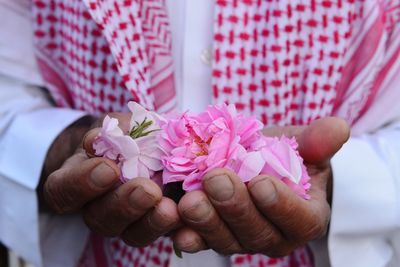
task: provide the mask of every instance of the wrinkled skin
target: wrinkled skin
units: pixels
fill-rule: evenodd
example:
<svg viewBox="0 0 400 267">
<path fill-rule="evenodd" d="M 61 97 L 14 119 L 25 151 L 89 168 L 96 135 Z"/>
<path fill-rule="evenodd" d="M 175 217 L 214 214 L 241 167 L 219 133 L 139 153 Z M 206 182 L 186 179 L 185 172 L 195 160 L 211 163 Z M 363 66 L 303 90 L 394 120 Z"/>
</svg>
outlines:
<svg viewBox="0 0 400 267">
<path fill-rule="evenodd" d="M 60 167 L 56 167 L 44 182 L 43 191 L 40 192 L 50 208 L 59 213 L 81 212 L 84 220 L 90 229 L 105 236 L 121 237 L 130 246 L 145 246 L 167 233 L 172 233 L 172 239 L 178 249 L 191 253 L 210 248 L 222 254 L 245 253 L 261 253 L 275 257 L 289 254 L 292 250 L 310 241 L 321 237 L 326 234 L 330 216 L 330 187 L 332 176 L 329 160 L 340 148 L 349 136 L 349 129 L 345 122 L 336 118 L 326 118 L 317 121 L 307 127 L 278 127 L 265 129 L 264 134 L 274 136 L 283 134 L 297 137 L 300 153 L 304 159 L 311 177 L 311 200 L 305 200 L 299 197 L 284 184 L 273 177 L 257 176 L 246 185 L 232 172 L 222 169 L 213 170 L 204 177 L 203 186 L 205 191 L 196 191 L 185 194 L 177 204 L 168 197 L 164 196 L 159 185 L 150 179 L 138 178 L 123 184 L 119 183 L 119 169 L 115 163 L 105 158 L 93 157 L 92 143 L 99 130 L 95 128 L 89 131 L 82 140 L 83 149 L 77 149 Z M 129 124 L 129 116 L 125 114 L 112 114 L 119 118 L 123 128 Z"/>
</svg>

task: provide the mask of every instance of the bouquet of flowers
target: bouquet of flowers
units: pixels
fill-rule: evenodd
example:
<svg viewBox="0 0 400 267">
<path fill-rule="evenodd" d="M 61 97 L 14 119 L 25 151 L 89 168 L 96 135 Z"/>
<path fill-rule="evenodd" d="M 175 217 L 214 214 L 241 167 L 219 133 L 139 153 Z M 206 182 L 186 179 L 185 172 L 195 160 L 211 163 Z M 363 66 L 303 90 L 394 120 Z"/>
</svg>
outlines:
<svg viewBox="0 0 400 267">
<path fill-rule="evenodd" d="M 280 137 L 267 137 L 262 134 L 262 123 L 254 117 L 247 117 L 237 112 L 234 105 L 223 105 L 209 106 L 203 113 L 193 114 L 189 112 L 159 115 L 146 110 L 137 103 L 131 102 L 127 105 L 132 113 L 129 132 L 124 133 L 118 126 L 118 120 L 107 116 L 104 120 L 102 129 L 94 143 L 94 149 L 97 156 L 103 156 L 115 161 L 121 167 L 121 178 L 122 182 L 139 177 L 153 177 L 155 172 L 162 171 L 162 183 L 183 182 L 183 190 L 190 191 L 201 189 L 203 175 L 215 168 L 225 168 L 233 171 L 241 178 L 243 182 L 247 182 L 258 175 L 264 174 L 278 178 L 294 190 L 297 194 L 305 199 L 309 199 L 310 179 L 302 160 L 297 150 L 297 143 L 294 138 Z"/>
</svg>

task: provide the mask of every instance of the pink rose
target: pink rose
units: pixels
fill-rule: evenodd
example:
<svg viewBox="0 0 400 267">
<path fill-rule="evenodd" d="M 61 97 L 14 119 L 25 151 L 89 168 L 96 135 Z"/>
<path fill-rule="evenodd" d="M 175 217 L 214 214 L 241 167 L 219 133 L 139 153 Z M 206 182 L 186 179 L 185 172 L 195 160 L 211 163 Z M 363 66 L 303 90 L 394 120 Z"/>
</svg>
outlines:
<svg viewBox="0 0 400 267">
<path fill-rule="evenodd" d="M 308 199 L 307 191 L 309 190 L 311 186 L 309 182 L 310 178 L 308 174 L 302 158 L 300 156 L 297 150 L 298 145 L 294 137 L 290 139 L 284 136 L 280 138 L 274 137 L 275 138 L 264 137 L 265 146 L 261 148 L 262 155 L 265 161 L 265 165 L 261 171 L 261 173 L 266 174 L 281 179 L 286 184 L 293 189 L 296 193 L 304 198 Z"/>
<path fill-rule="evenodd" d="M 157 135 L 160 128 L 156 122 L 163 119 L 156 114 L 148 111 L 136 103 L 130 102 L 128 105 L 132 113 L 130 124 L 130 134 L 124 134 L 122 130 L 118 127 L 118 121 L 117 119 L 106 116 L 103 122 L 103 126 L 98 136 L 95 140 L 93 146 L 97 156 L 103 156 L 113 160 L 121 167 L 121 180 L 124 181 L 139 177 L 149 178 L 153 176 L 154 172 L 162 170 L 161 156 L 165 154 L 157 142 Z"/>
<path fill-rule="evenodd" d="M 226 168 L 236 172 L 243 182 L 247 182 L 259 174 L 267 174 L 280 179 L 287 184 L 301 196 L 307 199 L 307 192 L 310 186 L 309 178 L 302 160 L 296 150 L 297 144 L 295 140 L 284 137 L 280 138 L 269 138 L 261 135 L 262 123 L 253 117 L 249 118 L 237 113 L 233 105 L 222 105 L 218 106 L 210 106 L 202 113 L 195 115 L 188 113 L 167 117 L 160 125 L 162 130 L 159 135 L 159 143 L 167 154 L 161 157 L 164 166 L 163 177 L 163 183 L 182 181 L 184 190 L 189 191 L 200 189 L 203 176 L 209 171 L 215 168 Z"/>
<path fill-rule="evenodd" d="M 197 115 L 187 113 L 169 118 L 167 117 L 165 122 L 161 122 L 160 144 L 166 152 L 168 154 L 162 158 L 164 167 L 163 179 L 164 183 L 183 181 L 183 190 L 190 191 L 201 188 L 201 180 L 205 173 L 215 168 L 222 167 L 233 169 L 238 163 L 235 159 L 238 155 L 246 151 L 240 143 L 240 137 L 238 133 L 243 132 L 243 137 L 248 132 L 244 119 L 236 113 L 234 106 L 220 105 L 222 106 L 210 106 L 203 112 Z M 254 123 L 255 119 L 248 119 L 247 122 Z M 246 139 L 251 138 L 251 134 L 247 134 Z"/>
<path fill-rule="evenodd" d="M 261 133 L 262 123 L 253 117 L 247 117 L 238 113 L 233 105 L 210 106 L 202 113 L 195 115 L 188 112 L 180 114 L 170 114 L 162 117 L 153 112 L 149 112 L 139 105 L 132 102 L 128 104 L 132 114 L 129 133 L 124 133 L 118 126 L 118 121 L 107 116 L 104 120 L 102 130 L 93 145 L 97 155 L 109 158 L 117 162 L 120 166 L 122 175 L 121 179 L 125 181 L 137 177 L 152 177 L 155 172 L 163 169 L 162 179 L 164 184 L 175 182 L 183 182 L 183 190 L 190 191 L 201 189 L 203 176 L 213 168 L 227 168 L 238 174 L 243 182 L 248 182 L 257 175 L 266 174 L 280 179 L 302 197 L 307 199 L 310 186 L 308 175 L 302 159 L 297 151 L 297 143 L 295 139 L 271 137 L 266 137 Z"/>
</svg>

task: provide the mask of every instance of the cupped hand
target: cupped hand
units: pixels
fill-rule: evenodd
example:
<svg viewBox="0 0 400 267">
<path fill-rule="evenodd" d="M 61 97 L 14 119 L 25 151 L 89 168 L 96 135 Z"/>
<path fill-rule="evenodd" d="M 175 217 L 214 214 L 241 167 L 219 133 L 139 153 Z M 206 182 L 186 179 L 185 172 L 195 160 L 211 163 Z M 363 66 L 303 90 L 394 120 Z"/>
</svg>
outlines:
<svg viewBox="0 0 400 267">
<path fill-rule="evenodd" d="M 105 236 L 122 238 L 128 244 L 134 246 L 146 246 L 161 236 L 176 228 L 179 223 L 179 217 L 176 204 L 171 199 L 164 197 L 160 188 L 156 183 L 149 179 L 143 178 L 136 178 L 123 184 L 119 183 L 120 171 L 116 163 L 105 158 L 95 157 L 92 148 L 92 143 L 100 129 L 96 128 L 89 131 L 85 136 L 82 142 L 83 148 L 77 149 L 75 153 L 64 162 L 61 167 L 50 174 L 44 183 L 43 195 L 49 207 L 59 214 L 81 212 L 84 220 L 91 230 Z M 119 119 L 121 128 L 127 130 L 129 123 L 129 115 L 116 113 L 111 115 Z"/>
<path fill-rule="evenodd" d="M 325 235 L 327 230 L 330 217 L 330 207 L 329 203 L 332 179 L 332 174 L 329 161 L 347 140 L 349 136 L 349 128 L 343 120 L 336 118 L 324 118 L 316 121 L 307 127 L 302 126 L 278 127 L 265 129 L 264 134 L 272 136 L 296 136 L 299 146 L 299 152 L 305 161 L 311 180 L 310 200 L 305 200 L 297 195 L 287 186 L 276 178 L 263 175 L 254 178 L 246 186 L 236 174 L 224 169 L 213 170 L 204 177 L 203 183 L 204 191 L 196 191 L 186 194 L 179 203 L 178 207 L 179 213 L 186 226 L 178 230 L 173 237 L 175 245 L 178 249 L 188 252 L 195 252 L 210 248 L 222 254 L 247 253 L 260 253 L 274 257 L 287 255 L 296 248 Z"/>
</svg>

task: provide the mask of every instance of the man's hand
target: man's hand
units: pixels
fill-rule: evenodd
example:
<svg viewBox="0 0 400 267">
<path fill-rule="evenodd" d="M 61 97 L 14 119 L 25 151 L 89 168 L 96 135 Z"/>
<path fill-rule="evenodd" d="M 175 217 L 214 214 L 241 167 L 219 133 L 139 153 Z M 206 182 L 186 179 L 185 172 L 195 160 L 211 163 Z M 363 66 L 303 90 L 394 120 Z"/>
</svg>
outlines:
<svg viewBox="0 0 400 267">
<path fill-rule="evenodd" d="M 80 148 L 57 169 L 48 176 L 44 183 L 43 190 L 43 196 L 50 208 L 60 214 L 67 213 L 81 212 L 86 223 L 90 229 L 105 236 L 114 237 L 119 235 L 127 244 L 135 246 L 145 246 L 171 230 L 175 229 L 179 222 L 179 218 L 176 204 L 168 198 L 163 197 L 160 187 L 149 179 L 137 178 L 123 184 L 119 184 L 120 171 L 117 165 L 112 161 L 105 158 L 93 157 L 92 144 L 99 129 L 92 129 L 86 134 L 82 143 L 84 149 Z M 112 114 L 119 119 L 121 128 L 126 130 L 129 123 L 129 116 L 122 114 Z M 48 155 L 55 155 L 51 150 Z"/>
<path fill-rule="evenodd" d="M 245 253 L 260 253 L 274 257 L 287 255 L 296 248 L 312 240 L 320 238 L 326 234 L 330 216 L 330 208 L 329 204 L 332 176 L 329 160 L 349 138 L 349 128 L 343 120 L 335 118 L 325 118 L 317 121 L 307 127 L 277 127 L 264 130 L 265 134 L 273 136 L 277 135 L 296 136 L 299 146 L 300 153 L 304 159 L 311 178 L 310 200 L 305 200 L 296 195 L 290 188 L 277 179 L 263 175 L 254 178 L 246 186 L 236 174 L 224 169 L 214 170 L 207 174 L 203 181 L 204 192 L 198 191 L 187 193 L 181 200 L 178 206 L 181 217 L 187 226 L 177 231 L 173 238 L 177 248 L 187 252 L 195 252 L 210 248 L 222 254 Z"/>
</svg>

